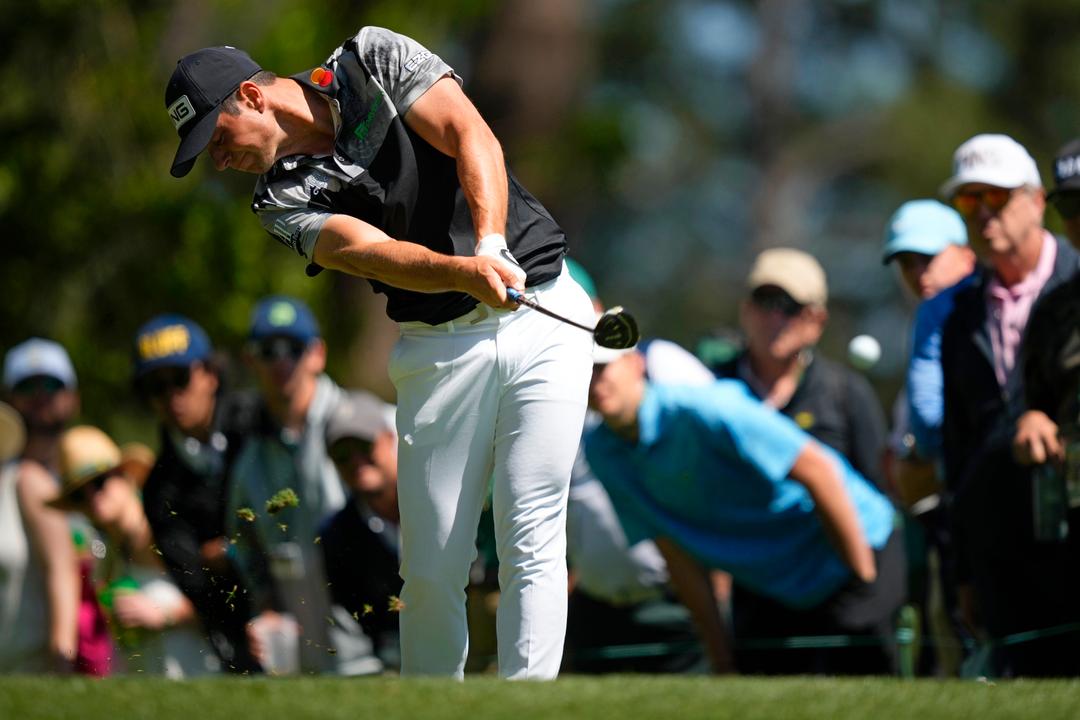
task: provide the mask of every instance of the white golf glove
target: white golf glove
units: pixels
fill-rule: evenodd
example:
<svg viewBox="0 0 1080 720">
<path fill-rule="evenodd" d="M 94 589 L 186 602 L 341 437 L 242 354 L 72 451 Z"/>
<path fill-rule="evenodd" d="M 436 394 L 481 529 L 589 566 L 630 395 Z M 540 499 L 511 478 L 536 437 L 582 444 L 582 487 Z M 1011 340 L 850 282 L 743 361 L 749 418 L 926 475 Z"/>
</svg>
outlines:
<svg viewBox="0 0 1080 720">
<path fill-rule="evenodd" d="M 527 275 L 508 249 L 505 237 L 501 234 L 493 233 L 485 236 L 481 239 L 476 249 L 476 255 L 496 258 L 511 271 L 519 283 L 520 288 L 524 288 Z"/>
</svg>

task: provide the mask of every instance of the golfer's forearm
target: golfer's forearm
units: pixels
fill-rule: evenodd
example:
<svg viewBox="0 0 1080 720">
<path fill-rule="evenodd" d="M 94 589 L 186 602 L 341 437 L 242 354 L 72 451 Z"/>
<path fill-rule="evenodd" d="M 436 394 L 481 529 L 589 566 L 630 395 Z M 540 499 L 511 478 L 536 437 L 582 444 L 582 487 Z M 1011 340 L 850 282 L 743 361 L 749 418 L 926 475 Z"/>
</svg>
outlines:
<svg viewBox="0 0 1080 720">
<path fill-rule="evenodd" d="M 444 76 L 415 101 L 404 117 L 406 124 L 432 146 L 457 161 L 457 174 L 466 200 L 469 205 L 478 240 L 491 233 L 505 234 L 508 199 L 508 183 L 504 155 L 500 144 L 488 125 L 454 79 Z"/>
<path fill-rule="evenodd" d="M 357 219 L 342 215 L 334 215 L 326 221 L 315 246 L 314 259 L 321 266 L 365 278 L 382 282 L 394 287 L 422 292 L 440 292 L 460 289 L 461 273 L 460 258 L 440 254 L 414 243 L 394 240 L 381 231 Z"/>
<path fill-rule="evenodd" d="M 813 499 L 825 529 L 841 558 L 861 580 L 868 582 L 875 580 L 876 572 L 873 551 L 867 542 L 853 504 L 843 484 L 835 464 L 811 441 L 799 455 L 790 472 L 790 477 L 805 486 Z"/>
<path fill-rule="evenodd" d="M 457 160 L 458 178 L 471 211 L 478 239 L 490 233 L 505 233 L 508 202 L 508 182 L 503 155 L 499 143 L 486 126 L 478 126 L 460 138 L 460 153 Z"/>
</svg>

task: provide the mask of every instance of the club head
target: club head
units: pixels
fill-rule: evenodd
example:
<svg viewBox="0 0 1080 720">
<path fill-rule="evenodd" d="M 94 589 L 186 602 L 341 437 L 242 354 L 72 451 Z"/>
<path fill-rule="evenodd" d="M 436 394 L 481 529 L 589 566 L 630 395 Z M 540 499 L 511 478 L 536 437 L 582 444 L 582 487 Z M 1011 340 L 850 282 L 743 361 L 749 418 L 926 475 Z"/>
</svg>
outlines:
<svg viewBox="0 0 1080 720">
<path fill-rule="evenodd" d="M 602 347 L 613 349 L 623 349 L 633 347 L 641 339 L 636 320 L 620 306 L 615 306 L 604 312 L 598 320 L 593 333 L 595 342 Z"/>
</svg>

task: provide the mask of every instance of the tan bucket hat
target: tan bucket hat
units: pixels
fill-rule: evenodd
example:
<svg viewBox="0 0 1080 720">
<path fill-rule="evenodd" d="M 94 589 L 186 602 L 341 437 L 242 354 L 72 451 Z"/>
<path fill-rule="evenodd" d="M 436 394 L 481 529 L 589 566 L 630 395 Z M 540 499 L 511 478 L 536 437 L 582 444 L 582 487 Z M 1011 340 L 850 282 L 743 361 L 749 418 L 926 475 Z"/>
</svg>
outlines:
<svg viewBox="0 0 1080 720">
<path fill-rule="evenodd" d="M 64 432 L 60 439 L 60 472 L 62 485 L 59 497 L 48 503 L 56 508 L 70 509 L 75 506 L 75 493 L 86 484 L 104 474 L 119 470 L 130 476 L 129 467 L 131 459 L 125 459 L 116 443 L 105 433 L 97 427 L 89 426 L 76 426 Z"/>
</svg>

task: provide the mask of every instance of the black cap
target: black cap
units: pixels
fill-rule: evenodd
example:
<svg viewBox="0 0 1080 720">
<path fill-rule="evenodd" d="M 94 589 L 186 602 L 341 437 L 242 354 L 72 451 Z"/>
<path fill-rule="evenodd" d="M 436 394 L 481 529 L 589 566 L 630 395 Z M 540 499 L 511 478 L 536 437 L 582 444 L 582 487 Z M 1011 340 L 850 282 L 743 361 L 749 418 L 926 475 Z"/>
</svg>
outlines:
<svg viewBox="0 0 1080 720">
<path fill-rule="evenodd" d="M 1063 191 L 1080 191 L 1080 139 L 1074 139 L 1062 147 L 1055 157 L 1053 166 L 1054 188 L 1048 197 L 1052 197 L 1056 194 Z"/>
<path fill-rule="evenodd" d="M 176 128 L 181 139 L 170 172 L 175 177 L 183 177 L 190 171 L 198 155 L 210 141 L 223 103 L 241 84 L 262 69 L 247 53 L 234 47 L 224 46 L 202 49 L 187 55 L 180 59 L 166 89 L 165 103 L 169 116 Z"/>
</svg>

